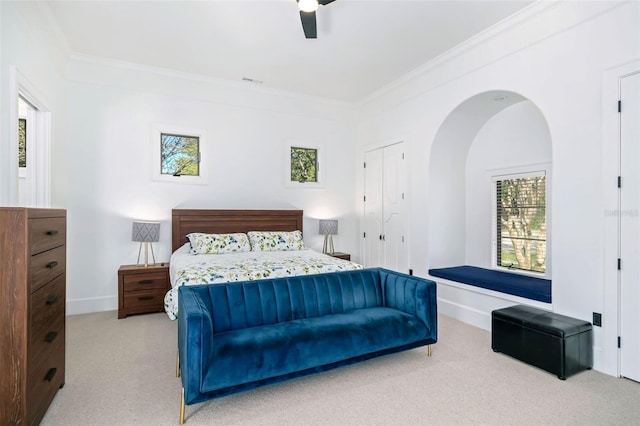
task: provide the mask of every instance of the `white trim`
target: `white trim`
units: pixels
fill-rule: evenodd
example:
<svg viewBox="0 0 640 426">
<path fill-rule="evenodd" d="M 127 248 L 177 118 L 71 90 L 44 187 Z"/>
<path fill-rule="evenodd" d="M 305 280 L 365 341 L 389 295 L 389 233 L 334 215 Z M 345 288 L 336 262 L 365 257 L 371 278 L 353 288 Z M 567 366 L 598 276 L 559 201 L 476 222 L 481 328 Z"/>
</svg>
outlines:
<svg viewBox="0 0 640 426">
<path fill-rule="evenodd" d="M 289 188 L 308 189 L 321 189 L 325 187 L 326 177 L 326 169 L 327 167 L 324 160 L 325 158 L 325 146 L 321 143 L 316 143 L 293 140 L 287 140 L 285 156 L 286 165 L 285 170 L 285 186 Z M 295 147 L 317 150 L 317 182 L 297 182 L 291 180 L 291 148 Z"/>
<path fill-rule="evenodd" d="M 156 123 L 152 125 L 151 138 L 151 160 L 152 180 L 158 182 L 168 182 L 180 184 L 199 185 L 208 185 L 208 166 L 211 160 L 206 134 L 203 130 L 185 127 L 180 127 L 168 124 Z M 162 133 L 166 133 L 197 137 L 199 138 L 199 151 L 200 155 L 199 162 L 199 176 L 176 176 L 161 174 L 161 148 L 160 139 Z"/>
<path fill-rule="evenodd" d="M 620 376 L 620 354 L 617 345 L 617 338 L 620 334 L 620 278 L 616 263 L 616 259 L 620 257 L 619 237 L 619 215 L 620 207 L 619 192 L 615 183 L 620 173 L 620 117 L 617 111 L 617 103 L 620 98 L 620 83 L 622 78 L 640 71 L 640 58 L 635 58 L 619 65 L 603 70 L 602 143 L 603 211 L 602 219 L 604 236 L 604 244 L 602 256 L 604 260 L 603 275 L 604 286 L 601 358 L 603 364 L 595 368 L 607 374 L 615 376 Z"/>
</svg>

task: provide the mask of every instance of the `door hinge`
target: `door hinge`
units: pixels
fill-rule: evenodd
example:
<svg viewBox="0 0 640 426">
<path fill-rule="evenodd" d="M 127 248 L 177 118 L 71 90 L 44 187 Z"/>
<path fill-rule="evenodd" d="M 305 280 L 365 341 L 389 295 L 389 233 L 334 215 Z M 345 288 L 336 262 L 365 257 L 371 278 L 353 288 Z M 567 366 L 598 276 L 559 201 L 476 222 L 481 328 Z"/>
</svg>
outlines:
<svg viewBox="0 0 640 426">
<path fill-rule="evenodd" d="M 366 168 L 366 162 L 363 163 L 364 168 Z"/>
<path fill-rule="evenodd" d="M 402 154 L 402 158 L 404 161 L 405 157 L 405 155 L 403 152 Z"/>
<path fill-rule="evenodd" d="M 621 338 L 619 335 L 617 338 L 617 344 L 618 348 L 621 348 Z"/>
<path fill-rule="evenodd" d="M 366 196 L 367 195 L 363 196 L 363 201 L 366 202 Z"/>
<path fill-rule="evenodd" d="M 617 179 L 617 187 L 620 188 L 621 188 L 621 176 L 618 176 Z"/>
<path fill-rule="evenodd" d="M 363 233 L 363 238 L 366 238 L 366 232 Z"/>
<path fill-rule="evenodd" d="M 403 235 L 401 238 L 401 242 L 404 243 L 405 242 L 405 238 Z"/>
<path fill-rule="evenodd" d="M 617 104 L 618 109 L 618 113 L 621 113 L 621 100 L 618 100 L 618 106 Z"/>
<path fill-rule="evenodd" d="M 617 261 L 617 269 L 620 270 L 621 270 L 621 258 L 618 258 Z"/>
<path fill-rule="evenodd" d="M 405 197 L 405 193 L 402 193 L 402 198 L 404 201 Z"/>
</svg>

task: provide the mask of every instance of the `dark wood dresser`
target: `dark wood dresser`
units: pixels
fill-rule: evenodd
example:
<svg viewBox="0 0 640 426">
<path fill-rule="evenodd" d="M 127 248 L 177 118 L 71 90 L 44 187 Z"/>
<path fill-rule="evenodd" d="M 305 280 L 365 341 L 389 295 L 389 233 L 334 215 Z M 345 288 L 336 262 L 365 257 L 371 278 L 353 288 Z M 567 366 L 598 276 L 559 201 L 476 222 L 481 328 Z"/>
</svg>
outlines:
<svg viewBox="0 0 640 426">
<path fill-rule="evenodd" d="M 28 425 L 37 424 L 41 421 L 56 393 L 65 383 L 65 312 L 66 288 L 66 211 L 54 209 L 14 208 L 0 208 L 0 425 Z"/>
</svg>

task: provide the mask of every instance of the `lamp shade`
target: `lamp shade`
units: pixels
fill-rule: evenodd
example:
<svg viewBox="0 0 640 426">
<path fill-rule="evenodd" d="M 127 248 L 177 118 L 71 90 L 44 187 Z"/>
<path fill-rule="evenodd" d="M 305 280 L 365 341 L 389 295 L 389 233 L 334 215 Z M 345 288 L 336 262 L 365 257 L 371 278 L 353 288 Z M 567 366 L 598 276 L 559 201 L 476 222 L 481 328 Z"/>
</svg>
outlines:
<svg viewBox="0 0 640 426">
<path fill-rule="evenodd" d="M 132 241 L 141 242 L 158 242 L 159 238 L 160 222 L 152 222 L 134 221 L 132 228 Z"/>
<path fill-rule="evenodd" d="M 322 235 L 337 235 L 338 231 L 338 220 L 319 220 L 319 234 Z"/>
</svg>

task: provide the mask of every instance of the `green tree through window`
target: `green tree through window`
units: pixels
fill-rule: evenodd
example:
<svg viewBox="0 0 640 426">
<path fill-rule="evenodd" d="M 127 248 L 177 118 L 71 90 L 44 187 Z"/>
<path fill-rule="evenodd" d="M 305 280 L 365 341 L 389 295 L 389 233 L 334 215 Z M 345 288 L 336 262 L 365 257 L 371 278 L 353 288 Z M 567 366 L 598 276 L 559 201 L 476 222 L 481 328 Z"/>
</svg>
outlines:
<svg viewBox="0 0 640 426">
<path fill-rule="evenodd" d="M 161 174 L 177 176 L 199 176 L 199 137 L 161 133 Z"/>
<path fill-rule="evenodd" d="M 291 147 L 291 181 L 298 182 L 318 182 L 318 150 L 313 148 Z"/>
<path fill-rule="evenodd" d="M 544 175 L 531 177 L 500 180 L 496 181 L 497 219 L 497 265 L 504 267 L 545 273 L 546 267 L 546 180 Z"/>
<path fill-rule="evenodd" d="M 19 119 L 18 134 L 18 167 L 27 167 L 26 154 L 26 119 Z"/>
</svg>

